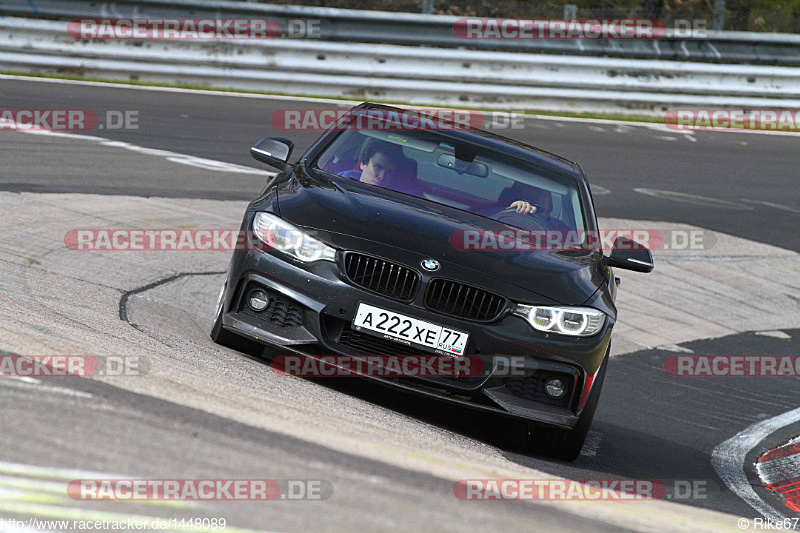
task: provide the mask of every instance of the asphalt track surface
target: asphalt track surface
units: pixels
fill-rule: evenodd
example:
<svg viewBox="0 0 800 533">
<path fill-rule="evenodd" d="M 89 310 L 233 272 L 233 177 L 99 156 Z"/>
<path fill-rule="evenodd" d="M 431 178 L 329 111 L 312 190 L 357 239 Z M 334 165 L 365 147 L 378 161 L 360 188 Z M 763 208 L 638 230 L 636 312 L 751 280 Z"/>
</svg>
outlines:
<svg viewBox="0 0 800 533">
<path fill-rule="evenodd" d="M 157 478 L 247 478 L 257 472 L 274 479 L 326 479 L 334 488 L 332 498 L 319 502 L 275 502 L 269 506 L 239 502 L 212 502 L 193 510 L 180 510 L 190 516 L 227 516 L 236 527 L 273 531 L 410 529 L 433 530 L 523 530 L 531 527 L 573 530 L 621 530 L 622 525 L 561 509 L 514 502 L 459 502 L 452 496 L 452 482 L 418 471 L 342 452 L 321 442 L 311 442 L 171 401 L 90 379 L 56 378 L 37 384 L 8 380 L 2 388 L 0 473 L 10 463 Z M 685 500 L 669 495 L 683 505 L 753 518 L 758 513 L 726 487 L 710 464 L 714 447 L 754 423 L 798 407 L 797 378 L 674 378 L 664 373 L 664 360 L 675 352 L 645 350 L 613 357 L 592 431 L 598 439 L 572 464 L 529 455 L 516 444 L 520 429 L 360 382 L 331 383 L 296 380 L 291 393 L 320 402 L 318 417 L 325 417 L 326 402 L 344 401 L 376 407 L 388 425 L 419 434 L 417 419 L 434 438 L 493 452 L 523 467 L 571 479 L 647 479 L 697 481 L 707 490 Z M 594 184 L 611 192 L 594 196 L 600 216 L 688 223 L 797 251 L 800 194 L 793 180 L 799 161 L 796 136 L 701 133 L 687 135 L 646 127 L 529 118 L 525 128 L 508 135 L 578 161 Z M 263 136 L 291 136 L 300 154 L 318 132 L 277 132 L 268 121 L 276 109 L 325 107 L 329 104 L 58 84 L 0 79 L 2 108 L 57 108 L 139 111 L 139 130 L 86 132 L 120 141 L 254 167 L 246 147 Z M 1 147 L 0 190 L 228 200 L 249 200 L 263 188 L 263 176 L 218 174 L 219 179 L 155 169 L 149 181 L 128 174 L 124 166 L 96 163 L 103 155 L 66 151 L 42 142 L 39 154 L 35 136 L 13 137 Z M 698 354 L 799 354 L 800 330 L 786 330 L 789 339 L 747 333 L 686 343 L 679 348 Z M 131 298 L 139 307 L 140 329 L 158 339 L 157 329 L 176 319 L 147 300 Z M 731 202 L 724 207 L 641 194 L 636 188 L 681 192 Z M 175 516 L 176 509 L 139 504 L 133 508 L 91 506 L 98 513 L 122 512 L 150 516 Z M 749 465 L 762 452 L 800 433 L 797 423 L 767 438 L 747 457 Z M 233 358 L 255 376 L 269 371 L 259 362 L 224 349 L 217 356 Z M 35 510 L 16 507 L 0 496 L 0 515 L 36 516 Z M 783 508 L 774 495 L 761 489 L 750 467 L 745 472 L 761 497 L 775 508 Z M 208 323 L 200 321 L 191 342 L 211 344 L 201 337 Z M 653 517 L 653 530 L 673 528 Z M 216 294 L 203 294 L 204 303 L 212 302 Z M 166 283 L 164 292 L 181 289 Z"/>
<path fill-rule="evenodd" d="M 611 194 L 595 195 L 598 214 L 606 217 L 683 222 L 800 252 L 800 189 L 795 182 L 800 161 L 797 136 L 706 132 L 684 134 L 660 128 L 552 120 L 526 119 L 522 128 L 497 132 L 579 162 L 592 184 L 611 190 Z M 36 105 L 54 109 L 92 109 L 102 117 L 106 111 L 138 111 L 138 130 L 97 130 L 87 133 L 145 146 L 255 167 L 247 148 L 260 138 L 270 136 L 291 137 L 296 143 L 295 154 L 301 154 L 320 134 L 315 131 L 286 132 L 277 130 L 270 124 L 273 113 L 286 109 L 322 109 L 350 107 L 346 104 L 246 98 L 209 94 L 171 93 L 10 80 L 0 83 L 0 101 L 6 109 L 26 109 Z M 121 167 L 111 172 L 101 168 L 91 175 L 70 175 L 68 170 L 56 180 L 40 179 L 21 171 L 2 184 L 8 190 L 99 193 L 223 199 L 252 199 L 263 187 L 262 179 L 208 182 L 200 180 L 177 181 L 154 175 L 150 183 L 132 182 Z M 729 202 L 725 207 L 718 203 L 679 201 L 636 193 L 637 188 L 675 192 Z M 42 162 L 58 166 L 60 154 L 42 153 Z"/>
</svg>

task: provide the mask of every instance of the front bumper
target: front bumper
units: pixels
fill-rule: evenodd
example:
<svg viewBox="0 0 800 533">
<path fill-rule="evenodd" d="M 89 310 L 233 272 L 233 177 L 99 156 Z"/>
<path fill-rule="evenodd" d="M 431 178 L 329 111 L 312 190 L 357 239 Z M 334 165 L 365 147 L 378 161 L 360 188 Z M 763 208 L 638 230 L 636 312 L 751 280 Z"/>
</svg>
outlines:
<svg viewBox="0 0 800 533">
<path fill-rule="evenodd" d="M 234 252 L 227 278 L 222 317 L 223 328 L 279 349 L 280 353 L 315 356 L 341 354 L 354 356 L 367 355 L 394 355 L 416 353 L 416 349 L 355 331 L 350 328 L 360 302 L 463 331 L 471 335 L 464 354 L 480 358 L 487 370 L 481 376 L 463 377 L 439 377 L 369 378 L 399 389 L 501 415 L 571 429 L 577 422 L 591 388 L 592 378 L 600 368 L 609 347 L 613 323 L 608 319 L 602 331 L 591 337 L 569 337 L 536 331 L 523 319 L 506 312 L 491 322 L 480 322 L 457 318 L 429 310 L 424 304 L 424 273 L 421 288 L 411 302 L 396 301 L 351 284 L 343 273 L 340 257 L 337 263 L 325 261 L 307 264 L 270 252 L 249 250 Z M 266 312 L 255 312 L 247 306 L 245 295 L 254 288 L 261 288 L 270 294 L 272 302 Z M 550 377 L 562 377 L 569 385 L 567 396 L 553 401 L 544 394 L 544 381 Z M 503 375 L 494 369 L 495 356 L 518 356 L 524 363 L 514 376 Z"/>
</svg>

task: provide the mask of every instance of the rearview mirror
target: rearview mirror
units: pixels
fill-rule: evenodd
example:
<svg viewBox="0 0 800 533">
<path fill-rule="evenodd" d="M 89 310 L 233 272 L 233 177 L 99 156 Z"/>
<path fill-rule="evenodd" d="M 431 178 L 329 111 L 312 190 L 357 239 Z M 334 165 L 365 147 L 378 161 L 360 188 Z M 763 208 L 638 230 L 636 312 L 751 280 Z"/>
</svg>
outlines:
<svg viewBox="0 0 800 533">
<path fill-rule="evenodd" d="M 457 158 L 456 156 L 448 154 L 441 154 L 437 160 L 437 164 L 442 167 L 454 170 L 460 174 L 466 174 L 478 177 L 485 178 L 488 176 L 489 171 L 488 166 L 484 163 L 473 161 L 465 161 Z"/>
<path fill-rule="evenodd" d="M 629 238 L 620 236 L 616 239 L 610 256 L 604 258 L 605 264 L 609 266 L 624 269 L 641 272 L 651 272 L 654 267 L 653 256 L 649 249 L 633 240 Z"/>
<path fill-rule="evenodd" d="M 288 164 L 288 160 L 294 147 L 294 142 L 288 139 L 278 138 L 263 138 L 250 148 L 250 152 L 253 158 L 283 171 L 288 171 L 292 166 Z"/>
</svg>

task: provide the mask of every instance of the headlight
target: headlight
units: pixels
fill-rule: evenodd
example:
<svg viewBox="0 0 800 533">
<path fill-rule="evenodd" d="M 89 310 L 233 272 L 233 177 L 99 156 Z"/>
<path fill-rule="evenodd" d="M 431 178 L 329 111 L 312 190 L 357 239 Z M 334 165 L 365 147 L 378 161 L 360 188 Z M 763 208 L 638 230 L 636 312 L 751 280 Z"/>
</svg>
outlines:
<svg viewBox="0 0 800 533">
<path fill-rule="evenodd" d="M 604 324 L 606 315 L 598 309 L 578 307 L 548 307 L 517 304 L 512 313 L 526 319 L 531 326 L 537 330 L 573 336 L 590 336 L 598 333 Z"/>
<path fill-rule="evenodd" d="M 336 251 L 322 242 L 310 236 L 301 230 L 278 217 L 264 212 L 257 212 L 253 224 L 253 232 L 264 243 L 296 259 L 306 262 L 322 260 L 334 261 Z"/>
</svg>

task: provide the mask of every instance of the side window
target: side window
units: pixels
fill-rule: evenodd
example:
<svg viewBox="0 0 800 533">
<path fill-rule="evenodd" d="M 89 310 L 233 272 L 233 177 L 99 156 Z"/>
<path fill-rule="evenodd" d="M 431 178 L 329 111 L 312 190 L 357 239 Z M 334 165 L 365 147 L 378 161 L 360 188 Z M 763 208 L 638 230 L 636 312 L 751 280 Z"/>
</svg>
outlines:
<svg viewBox="0 0 800 533">
<path fill-rule="evenodd" d="M 357 163 L 363 142 L 363 136 L 357 133 L 351 132 L 344 132 L 335 140 L 333 144 L 320 158 L 317 163 L 319 168 L 330 173 L 337 174 L 344 171 L 357 169 Z"/>
</svg>

